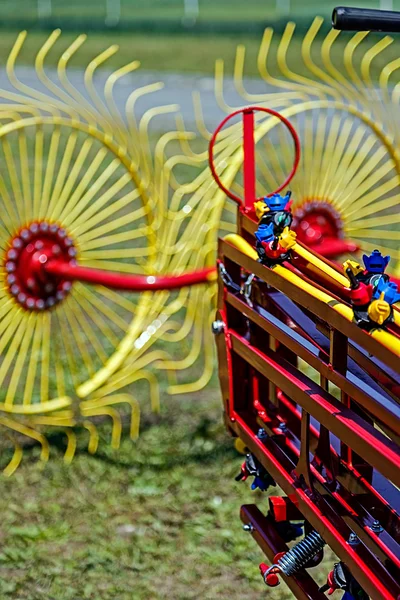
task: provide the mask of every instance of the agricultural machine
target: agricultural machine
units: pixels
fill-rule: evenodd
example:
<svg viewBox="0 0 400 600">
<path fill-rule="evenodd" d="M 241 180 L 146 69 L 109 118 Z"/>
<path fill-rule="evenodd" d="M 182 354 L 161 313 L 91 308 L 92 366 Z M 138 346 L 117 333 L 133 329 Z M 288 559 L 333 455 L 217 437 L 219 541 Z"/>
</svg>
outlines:
<svg viewBox="0 0 400 600">
<path fill-rule="evenodd" d="M 237 439 L 245 457 L 236 481 L 252 480 L 251 489 L 270 490 L 267 513 L 253 504 L 241 506 L 242 529 L 251 534 L 270 561 L 260 564 L 260 573 L 267 587 L 278 586 L 282 577 L 297 598 L 320 599 L 342 590 L 345 599 L 400 598 L 399 489 L 400 312 L 396 304 L 400 299 L 398 284 L 385 273 L 390 258 L 376 249 L 363 255 L 363 264 L 348 258 L 341 267 L 305 245 L 301 233 L 317 239 L 320 252 L 330 256 L 348 251 L 347 242 L 329 229 L 330 209 L 320 202 L 310 202 L 309 215 L 301 215 L 299 235 L 295 234 L 291 192 L 283 193 L 294 176 L 300 160 L 300 143 L 295 130 L 283 114 L 260 106 L 241 109 L 243 128 L 243 200 L 231 192 L 221 180 L 214 165 L 213 149 L 219 133 L 235 112 L 220 125 L 210 143 L 210 167 L 219 185 L 238 205 L 237 232 L 219 240 L 218 255 L 219 285 L 217 317 L 213 324 L 218 350 L 219 372 L 227 430 Z M 284 184 L 265 197 L 256 198 L 255 143 L 258 134 L 254 125 L 257 111 L 266 111 L 287 127 L 294 142 L 294 164 Z M 338 9 L 334 21 L 337 27 L 362 27 L 375 16 L 351 9 Z M 325 585 L 317 585 L 308 569 L 320 565 L 327 544 L 338 558 L 330 570 Z M 277 485 L 285 495 L 273 495 Z"/>
<path fill-rule="evenodd" d="M 237 48 L 233 82 L 240 105 L 230 106 L 225 91 L 223 62 L 216 61 L 215 103 L 228 115 L 212 134 L 206 125 L 199 93 L 193 96 L 196 132 L 188 131 L 176 105 L 151 108 L 138 118 L 140 102 L 161 87 L 154 83 L 129 92 L 121 112 L 122 79 L 139 68 L 136 60 L 105 77 L 100 92 L 98 69 L 119 49 L 113 45 L 90 62 L 78 86 L 71 81 L 68 64 L 85 40 L 81 35 L 61 53 L 56 69 L 46 69 L 47 54 L 55 49 L 61 31 L 54 31 L 35 57 L 36 83 L 28 86 L 16 64 L 27 33 L 20 33 L 6 63 L 7 84 L 0 92 L 0 244 L 3 255 L 0 296 L 0 415 L 5 473 L 10 476 L 20 464 L 27 442 L 40 445 L 42 460 L 49 458 L 51 430 L 65 433 L 65 461 L 73 460 L 77 427 L 86 433 L 89 452 L 97 451 L 99 422 L 111 421 L 111 445 L 117 449 L 127 415 L 131 438 L 138 436 L 140 407 L 135 388 L 145 382 L 154 411 L 159 407 L 159 376 L 167 378 L 169 394 L 189 393 L 205 387 L 214 369 L 212 334 L 216 340 L 226 426 L 245 456 L 236 480 L 252 479 L 252 488 L 265 491 L 278 485 L 285 495 L 268 495 L 268 514 L 251 504 L 240 509 L 244 530 L 252 535 L 269 559 L 259 567 L 266 586 L 277 586 L 282 578 L 298 598 L 321 599 L 340 589 L 347 599 L 396 599 L 400 597 L 399 449 L 400 427 L 399 195 L 400 167 L 398 115 L 400 94 L 396 76 L 400 60 L 386 61 L 377 73 L 374 61 L 393 43 L 387 36 L 363 48 L 368 34 L 360 30 L 335 54 L 339 31 L 334 28 L 321 43 L 317 36 L 323 20 L 316 18 L 301 46 L 302 72 L 293 71 L 289 63 L 295 24 L 289 23 L 275 49 L 272 29 L 265 30 L 258 58 L 259 73 L 267 91 L 249 93 L 244 82 L 245 47 Z M 380 12 L 337 9 L 334 20 L 335 28 L 396 30 L 399 16 Z M 308 569 L 321 564 L 325 544 L 338 556 L 321 587 Z M 155 139 L 153 126 L 174 114 L 176 127 Z"/>
</svg>

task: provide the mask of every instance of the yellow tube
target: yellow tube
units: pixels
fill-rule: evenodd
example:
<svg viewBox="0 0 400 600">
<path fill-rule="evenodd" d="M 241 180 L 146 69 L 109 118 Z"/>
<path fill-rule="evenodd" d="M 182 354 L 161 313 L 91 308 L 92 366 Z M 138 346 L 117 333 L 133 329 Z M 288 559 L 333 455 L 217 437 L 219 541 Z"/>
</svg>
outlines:
<svg viewBox="0 0 400 600">
<path fill-rule="evenodd" d="M 243 238 L 237 234 L 229 234 L 224 237 L 224 241 L 228 242 L 239 250 L 246 255 L 254 260 L 258 260 L 258 255 L 255 249 Z"/>
<path fill-rule="evenodd" d="M 312 266 L 311 270 L 317 272 L 326 279 L 332 279 L 339 284 L 344 287 L 349 287 L 349 280 L 345 276 L 338 272 L 323 261 L 318 258 L 313 254 L 299 244 L 295 244 L 291 250 L 296 253 L 303 258 Z"/>
<path fill-rule="evenodd" d="M 274 265 L 273 270 L 283 278 L 317 299 L 327 304 L 331 303 L 331 308 L 346 318 L 349 322 L 353 322 L 354 314 L 352 308 L 342 303 L 338 302 L 327 293 L 316 288 L 304 280 L 281 265 Z M 368 333 L 377 341 L 400 357 L 400 340 L 388 332 L 381 329 L 376 329 Z M 238 234 L 230 234 L 223 238 L 242 252 L 254 260 L 258 260 L 258 255 L 251 245 Z M 305 255 L 309 254 L 312 259 L 317 258 L 301 247 Z M 345 278 L 338 273 L 334 272 L 336 276 Z M 326 267 L 329 268 L 325 263 L 316 259 Z M 399 320 L 398 315 L 394 317 Z"/>
</svg>

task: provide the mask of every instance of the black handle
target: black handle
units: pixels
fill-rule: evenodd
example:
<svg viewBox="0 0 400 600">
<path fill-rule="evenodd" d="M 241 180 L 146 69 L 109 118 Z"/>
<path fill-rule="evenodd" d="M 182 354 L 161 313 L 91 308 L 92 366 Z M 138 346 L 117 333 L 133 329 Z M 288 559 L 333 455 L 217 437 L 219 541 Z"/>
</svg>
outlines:
<svg viewBox="0 0 400 600">
<path fill-rule="evenodd" d="M 370 9 L 343 7 L 337 7 L 333 10 L 332 19 L 332 25 L 334 29 L 353 31 L 378 31 L 395 33 L 400 31 L 400 12 L 396 11 L 387 11 Z"/>
</svg>

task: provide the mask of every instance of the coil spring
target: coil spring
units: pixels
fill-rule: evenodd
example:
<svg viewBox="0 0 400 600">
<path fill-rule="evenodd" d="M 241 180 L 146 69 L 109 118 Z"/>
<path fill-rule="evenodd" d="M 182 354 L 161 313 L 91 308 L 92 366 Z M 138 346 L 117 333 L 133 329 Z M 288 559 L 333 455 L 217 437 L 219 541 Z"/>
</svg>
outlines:
<svg viewBox="0 0 400 600">
<path fill-rule="evenodd" d="M 287 576 L 291 576 L 300 569 L 320 551 L 325 546 L 325 542 L 318 532 L 313 531 L 305 537 L 302 541 L 297 544 L 283 556 L 278 561 L 276 566 Z"/>
</svg>

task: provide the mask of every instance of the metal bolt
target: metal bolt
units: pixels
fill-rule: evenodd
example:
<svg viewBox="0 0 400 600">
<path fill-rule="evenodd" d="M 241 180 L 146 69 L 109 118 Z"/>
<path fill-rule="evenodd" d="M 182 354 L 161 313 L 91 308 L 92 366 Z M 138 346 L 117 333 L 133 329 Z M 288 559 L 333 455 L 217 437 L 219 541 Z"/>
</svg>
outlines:
<svg viewBox="0 0 400 600">
<path fill-rule="evenodd" d="M 279 425 L 279 429 L 284 432 L 287 431 L 287 426 L 285 422 L 281 422 Z"/>
<path fill-rule="evenodd" d="M 374 520 L 374 521 L 370 528 L 375 533 L 380 533 L 384 530 L 379 521 L 380 520 Z"/>
<path fill-rule="evenodd" d="M 29 228 L 32 233 L 36 234 L 38 232 L 39 228 L 39 227 L 38 223 L 32 223 Z"/>
<path fill-rule="evenodd" d="M 37 301 L 36 299 L 35 305 L 38 310 L 43 310 L 45 307 L 45 301 L 42 299 L 38 299 Z"/>
<path fill-rule="evenodd" d="M 13 248 L 9 250 L 7 254 L 7 258 L 10 260 L 14 260 L 18 257 L 18 253 L 16 249 Z"/>
<path fill-rule="evenodd" d="M 212 333 L 215 335 L 222 333 L 224 330 L 224 322 L 221 320 L 215 320 L 212 324 Z"/>
<path fill-rule="evenodd" d="M 242 528 L 243 528 L 243 530 L 250 533 L 254 531 L 254 526 L 250 523 L 248 524 L 244 524 Z"/>
<path fill-rule="evenodd" d="M 28 229 L 23 229 L 20 233 L 21 238 L 26 241 L 30 239 L 31 235 Z"/>
<path fill-rule="evenodd" d="M 17 249 L 21 248 L 23 245 L 23 243 L 21 239 L 19 238 L 15 238 L 12 243 L 13 247 Z"/>
<path fill-rule="evenodd" d="M 262 428 L 260 428 L 257 433 L 257 438 L 261 440 L 264 439 L 268 438 L 268 435 L 266 431 Z"/>
<path fill-rule="evenodd" d="M 50 297 L 48 298 L 47 299 L 45 305 L 50 308 L 56 304 L 56 299 L 54 297 Z"/>
<path fill-rule="evenodd" d="M 348 544 L 354 546 L 359 544 L 360 542 L 359 538 L 358 537 L 354 532 L 350 533 L 348 541 Z"/>
<path fill-rule="evenodd" d="M 10 273 L 16 270 L 16 266 L 14 262 L 10 261 L 7 261 L 5 267 L 7 272 Z"/>
<path fill-rule="evenodd" d="M 26 301 L 26 304 L 27 308 L 31 309 L 34 308 L 35 304 L 35 300 L 33 298 L 29 297 L 28 297 Z"/>
</svg>

